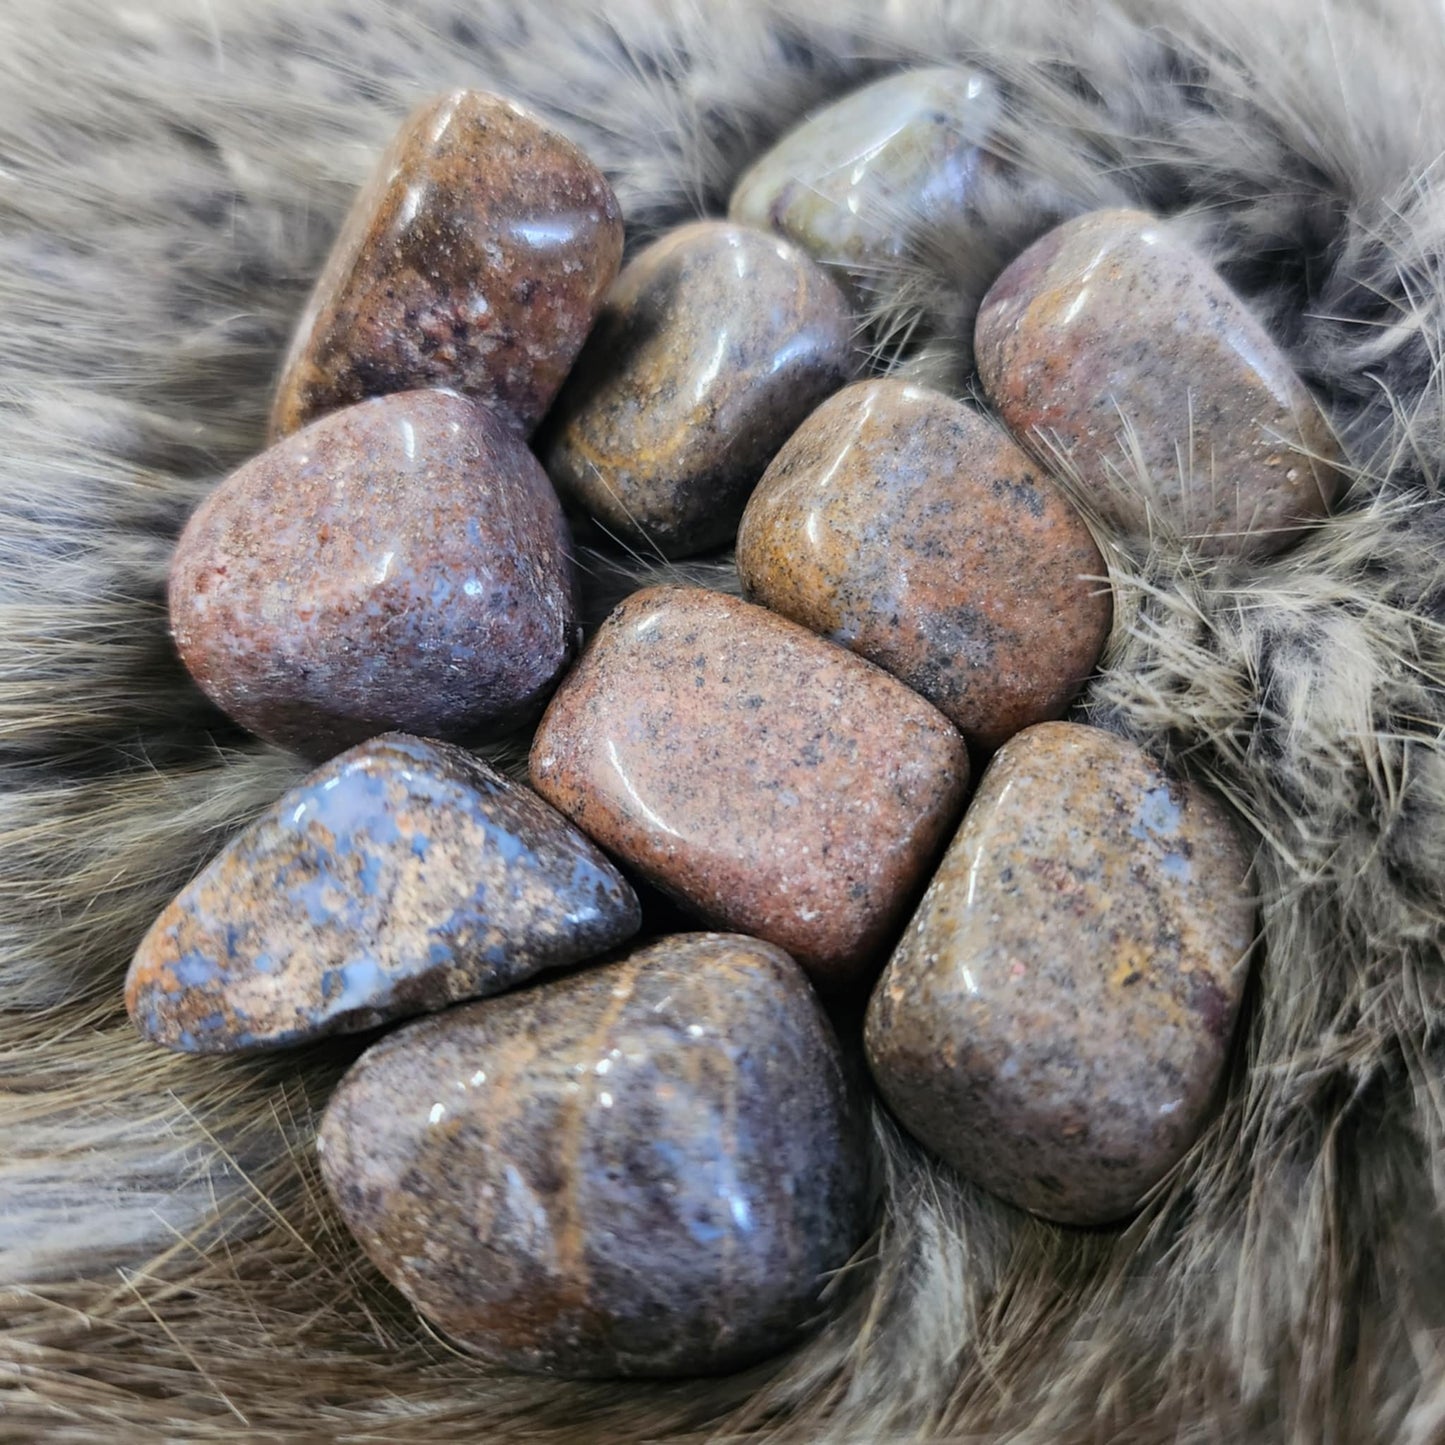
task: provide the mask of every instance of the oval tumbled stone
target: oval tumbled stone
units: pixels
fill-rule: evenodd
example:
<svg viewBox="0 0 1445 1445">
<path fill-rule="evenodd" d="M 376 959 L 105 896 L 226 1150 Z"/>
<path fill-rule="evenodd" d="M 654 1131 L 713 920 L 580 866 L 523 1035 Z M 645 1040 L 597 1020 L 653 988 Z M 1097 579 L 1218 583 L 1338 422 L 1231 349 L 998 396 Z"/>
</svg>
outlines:
<svg viewBox="0 0 1445 1445">
<path fill-rule="evenodd" d="M 1171 778 L 1134 744 L 1098 729 L 1051 721 L 1020 733 L 997 753 L 951 846 L 874 992 L 867 1014 L 866 1047 L 873 1075 L 888 1105 L 912 1134 L 969 1178 L 1012 1202 L 1051 1219 L 1078 1224 L 1104 1223 L 1126 1214 L 1187 1150 L 1204 1123 L 1222 1074 L 1254 934 L 1254 906 L 1246 886 L 1249 858 L 1223 808 L 1198 786 Z"/>
<path fill-rule="evenodd" d="M 803 253 L 775 236 L 709 220 L 674 230 L 644 251 L 625 268 L 560 399 L 541 454 L 563 497 L 575 501 L 615 537 L 673 558 L 730 542 L 748 495 L 778 447 L 816 404 L 854 375 L 853 326 L 846 300 L 834 282 Z"/>
<path fill-rule="evenodd" d="M 127 1009 L 144 1036 L 174 1050 L 203 1053 L 274 1047 L 359 1029 L 510 987 L 544 969 L 578 962 L 603 952 L 634 934 L 641 918 L 634 893 L 602 854 L 534 793 L 452 746 L 392 733 L 338 756 L 303 781 L 231 842 L 161 915 L 139 947 L 126 980 Z"/>
<path fill-rule="evenodd" d="M 1076 471 L 1101 513 L 1128 536 L 1149 537 L 1157 523 L 1209 553 L 1274 551 L 1296 539 L 1300 527 L 1326 514 L 1339 489 L 1340 450 L 1319 407 L 1267 331 L 1203 257 L 1173 236 L 1167 224 L 1139 211 L 1101 211 L 1082 216 L 1048 233 L 1007 268 L 984 299 L 975 329 L 978 372 L 989 397 L 1012 430 L 1048 457 L 1055 450 Z"/>
<path fill-rule="evenodd" d="M 821 984 L 847 984 L 877 961 L 959 810 L 969 771 L 964 740 L 939 712 L 886 673 L 780 617 L 734 598 L 698 589 L 660 587 L 635 594 L 614 610 L 554 698 L 534 738 L 530 764 L 534 787 L 589 834 L 710 925 L 746 932 L 785 947 Z"/>
<path fill-rule="evenodd" d="M 785 135 L 740 178 L 730 199 L 729 214 L 733 220 L 783 233 L 820 260 L 845 267 L 861 280 L 904 255 L 912 233 L 964 219 L 974 199 L 988 140 L 1001 115 L 997 86 L 977 71 L 940 67 L 906 70 L 882 78 L 818 110 Z"/>
<path fill-rule="evenodd" d="M 410 1025 L 375 1044 L 346 1075 L 327 1108 L 318 1139 L 323 1175 L 341 1214 L 372 1260 L 419 1310 L 465 1348 L 512 1368 L 577 1377 L 710 1374 L 733 1370 L 787 1346 L 820 1312 L 819 1291 L 862 1241 L 867 1205 L 865 1132 L 829 1026 L 797 966 L 780 949 L 736 935 L 692 934 L 666 938 L 610 964 Z"/>
<path fill-rule="evenodd" d="M 463 741 L 499 735 L 535 717 L 579 639 L 569 535 L 557 496 L 523 443 L 458 394 L 413 391 L 375 399 L 329 415 L 248 462 L 217 488 L 192 517 L 177 546 L 168 582 L 171 625 L 182 660 L 205 692 L 237 721 L 270 740 L 317 759 L 389 728 Z"/>
<path fill-rule="evenodd" d="M 846 388 L 819 407 L 777 455 L 749 502 L 737 539 L 737 565 L 747 596 L 881 665 L 936 705 L 971 739 L 989 748 L 1027 725 L 1060 715 L 1093 667 L 1108 635 L 1112 612 L 1105 565 L 1079 513 L 1004 433 L 976 411 L 944 395 L 898 381 L 877 380 Z"/>
<path fill-rule="evenodd" d="M 409 117 L 353 205 L 299 325 L 280 379 L 272 417 L 272 437 L 288 434 L 324 412 L 380 393 L 449 386 L 472 396 L 514 430 L 529 433 L 547 409 L 575 359 L 622 259 L 623 231 L 620 208 L 603 174 L 571 142 L 513 103 L 498 96 L 460 89 L 423 104 Z"/>
</svg>

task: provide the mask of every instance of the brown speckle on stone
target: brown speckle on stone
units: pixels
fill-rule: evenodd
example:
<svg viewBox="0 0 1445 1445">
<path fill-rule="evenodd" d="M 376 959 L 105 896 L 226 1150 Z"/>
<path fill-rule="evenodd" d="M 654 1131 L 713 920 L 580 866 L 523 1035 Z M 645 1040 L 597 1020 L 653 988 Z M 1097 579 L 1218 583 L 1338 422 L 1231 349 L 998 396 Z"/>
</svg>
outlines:
<svg viewBox="0 0 1445 1445">
<path fill-rule="evenodd" d="M 959 809 L 969 770 L 964 740 L 934 707 L 873 665 L 760 608 L 701 589 L 656 588 L 635 594 L 613 612 L 557 694 L 536 734 L 531 755 L 533 785 L 584 830 L 710 924 L 748 932 L 784 947 L 821 983 L 846 984 L 877 961 Z"/>
<path fill-rule="evenodd" d="M 1171 778 L 1135 745 L 1097 728 L 1047 722 L 1016 735 L 996 754 L 956 837 L 875 990 L 867 1012 L 866 1043 L 870 1065 L 884 1099 L 910 1133 L 967 1177 L 1024 1208 L 1070 1224 L 1104 1223 L 1128 1213 L 1194 1142 L 1208 1114 L 1222 1072 L 1254 934 L 1255 909 L 1247 888 L 1248 856 L 1224 810 L 1198 786 Z"/>
<path fill-rule="evenodd" d="M 463 741 L 499 735 L 535 717 L 577 646 L 577 621 L 570 538 L 558 499 L 539 465 L 520 440 L 459 394 L 431 391 L 387 395 L 329 415 L 249 461 L 215 490 L 190 519 L 172 560 L 169 589 L 171 626 L 182 659 L 203 690 L 238 722 L 270 740 L 317 759 L 389 728 Z"/>
<path fill-rule="evenodd" d="M 775 458 L 749 503 L 738 537 L 737 566 L 749 596 L 887 669 L 931 701 L 971 739 L 990 748 L 1030 723 L 1059 716 L 1090 672 L 1108 635 L 1112 609 L 1104 562 L 1078 512 L 1003 433 L 976 411 L 943 395 L 897 381 L 879 380 L 850 386 L 818 407 Z"/>
<path fill-rule="evenodd" d="M 695 934 L 665 938 L 605 966 L 416 1023 L 379 1041 L 346 1075 L 328 1106 L 319 1137 L 323 1175 L 342 1215 L 374 1262 L 419 1310 L 466 1348 L 510 1368 L 577 1377 L 709 1374 L 739 1368 L 790 1344 L 821 1311 L 820 1290 L 860 1244 L 866 1221 L 866 1135 L 828 1024 L 796 964 L 776 947 L 738 936 Z"/>
<path fill-rule="evenodd" d="M 1266 330 L 1204 258 L 1173 236 L 1167 223 L 1135 211 L 1101 211 L 1078 217 L 1046 235 L 1005 270 L 982 303 L 975 329 L 978 372 L 990 399 L 1015 434 L 1049 460 L 1054 446 L 1079 475 L 1101 512 L 1127 536 L 1147 537 L 1156 521 L 1208 552 L 1270 552 L 1291 544 L 1302 526 L 1325 515 L 1340 490 L 1338 443 L 1309 392 Z"/>
<path fill-rule="evenodd" d="M 622 258 L 623 230 L 619 205 L 604 176 L 572 143 L 509 100 L 462 89 L 427 102 L 408 118 L 350 211 L 293 339 L 271 418 L 273 438 L 290 433 L 322 413 L 381 393 L 448 386 L 471 396 L 513 430 L 528 434 L 545 413 L 582 345 Z"/>
</svg>

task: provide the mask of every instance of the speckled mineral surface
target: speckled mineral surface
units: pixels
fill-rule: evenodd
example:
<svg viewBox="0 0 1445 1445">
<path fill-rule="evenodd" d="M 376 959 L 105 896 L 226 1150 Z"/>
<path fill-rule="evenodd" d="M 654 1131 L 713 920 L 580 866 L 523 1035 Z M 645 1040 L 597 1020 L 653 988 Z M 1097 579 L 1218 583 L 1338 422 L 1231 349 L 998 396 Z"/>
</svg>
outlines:
<svg viewBox="0 0 1445 1445">
<path fill-rule="evenodd" d="M 876 380 L 849 387 L 819 406 L 776 457 L 749 502 L 738 537 L 736 562 L 749 597 L 876 662 L 930 700 L 971 739 L 991 747 L 1030 723 L 1059 716 L 1094 666 L 1108 634 L 1112 610 L 1105 565 L 1080 515 L 1007 436 L 974 409 L 941 394 L 898 381 Z"/>
<path fill-rule="evenodd" d="M 819 1290 L 860 1244 L 866 1221 L 866 1150 L 862 1117 L 844 1076 L 833 1034 L 796 964 L 777 948 L 738 936 L 695 934 L 665 938 L 607 965 L 419 1022 L 386 1037 L 366 1053 L 337 1088 L 319 1132 L 323 1174 L 342 1215 L 376 1264 L 418 1308 L 464 1347 L 513 1368 L 572 1376 L 677 1375 L 725 1372 L 785 1347 L 819 1311 Z"/>
<path fill-rule="evenodd" d="M 531 755 L 533 785 L 578 825 L 711 925 L 747 932 L 785 947 L 821 984 L 846 984 L 877 964 L 958 812 L 969 772 L 965 744 L 946 718 L 888 674 L 762 608 L 702 589 L 654 588 L 634 595 L 614 611 L 557 694 L 536 734 Z"/>
<path fill-rule="evenodd" d="M 508 99 L 460 89 L 427 102 L 409 117 L 353 205 L 297 330 L 278 389 L 272 420 L 273 436 L 286 435 L 326 411 L 378 394 L 428 387 L 451 387 L 470 395 L 515 431 L 530 432 L 549 405 L 579 351 L 621 260 L 624 231 L 618 203 L 603 175 L 572 143 Z"/>
<path fill-rule="evenodd" d="M 1207 1115 L 1225 1062 L 1254 932 L 1254 908 L 1246 884 L 1249 857 L 1224 810 L 1198 786 L 1173 779 L 1131 742 L 1087 726 L 1047 722 L 1019 734 L 1002 748 L 983 778 L 966 818 L 875 991 L 865 1028 L 869 1062 L 884 1099 L 908 1130 L 967 1177 L 1017 1204 L 1054 1220 L 1086 1225 L 1126 1215 L 1192 1144 Z"/>
<path fill-rule="evenodd" d="M 1125 534 L 1143 538 L 1158 524 L 1209 552 L 1269 552 L 1296 541 L 1300 527 L 1326 514 L 1340 487 L 1338 445 L 1312 396 L 1261 323 L 1202 256 L 1176 238 L 1167 224 L 1139 211 L 1100 211 L 1079 217 L 1047 234 L 1008 267 L 984 299 L 975 329 L 978 372 L 990 399 L 1015 433 L 1047 455 L 1052 447 L 1075 469 L 1101 513 Z"/>
<path fill-rule="evenodd" d="M 317 759 L 390 728 L 467 742 L 503 733 L 535 717 L 573 653 L 578 638 L 570 537 L 558 500 L 542 469 L 521 441 L 455 392 L 425 391 L 384 396 L 329 415 L 246 463 L 207 498 L 184 529 L 170 569 L 169 600 L 172 629 L 182 659 L 203 690 L 236 720 L 263 737 Z"/>
<path fill-rule="evenodd" d="M 395 734 L 364 743 L 316 771 L 229 844 L 159 917 L 136 954 L 126 983 L 127 1009 L 145 1037 L 176 1050 L 205 1053 L 280 1046 L 327 1034 L 351 1031 L 507 988 L 546 968 L 587 960 L 631 936 L 640 922 L 633 892 L 601 853 L 537 796 L 455 747 Z"/>
</svg>

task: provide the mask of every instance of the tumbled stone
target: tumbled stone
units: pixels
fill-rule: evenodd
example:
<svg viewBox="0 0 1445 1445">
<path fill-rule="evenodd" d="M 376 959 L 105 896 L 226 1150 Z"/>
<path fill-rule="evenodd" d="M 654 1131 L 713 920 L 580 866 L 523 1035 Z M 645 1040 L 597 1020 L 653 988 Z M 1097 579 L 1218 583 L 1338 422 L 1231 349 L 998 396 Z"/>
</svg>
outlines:
<svg viewBox="0 0 1445 1445">
<path fill-rule="evenodd" d="M 356 1030 L 513 986 L 539 971 L 596 956 L 635 933 L 640 921 L 637 900 L 624 880 L 596 848 L 535 794 L 456 747 L 392 733 L 360 745 L 314 772 L 233 840 L 165 910 L 140 945 L 126 980 L 127 1009 L 145 1037 L 175 1050 L 203 1053 L 274 1047 Z"/>
<path fill-rule="evenodd" d="M 286 359 L 272 414 L 272 438 L 290 433 L 325 412 L 377 394 L 430 387 L 451 387 L 471 396 L 514 429 L 527 434 L 543 416 L 577 355 L 622 259 L 623 227 L 617 200 L 602 173 L 572 143 L 510 100 L 460 89 L 428 102 L 412 113 L 358 195 L 308 303 Z"/>
<path fill-rule="evenodd" d="M 704 221 L 671 232 L 632 260 L 619 278 L 573 375 L 563 390 L 542 454 L 557 487 L 618 539 L 675 558 L 731 541 L 748 495 L 779 446 L 817 403 L 852 377 L 855 367 L 849 306 L 834 282 L 799 250 L 774 236 L 721 222 Z"/>
<path fill-rule="evenodd" d="M 323 1175 L 341 1214 L 370 1257 L 418 1309 L 466 1349 L 511 1368 L 570 1376 L 671 1376 L 731 1371 L 787 1346 L 820 1311 L 819 1291 L 861 1242 L 866 1222 L 866 1154 L 862 1121 L 829 1026 L 796 965 L 780 949 L 736 935 L 692 934 L 666 938 L 607 965 L 411 1025 L 374 1045 L 343 1079 L 327 1109 L 318 1139 Z"/>
<path fill-rule="evenodd" d="M 886 673 L 761 608 L 701 589 L 658 587 L 634 594 L 614 611 L 557 693 L 534 738 L 530 764 L 534 786 L 589 834 L 710 925 L 752 933 L 786 949 L 823 985 L 847 985 L 879 959 L 960 807 L 969 769 L 963 740 L 939 712 Z"/>
<path fill-rule="evenodd" d="M 463 397 L 447 392 L 411 392 L 383 397 L 331 414 L 248 462 L 215 490 L 188 522 L 171 565 L 169 596 L 172 631 L 182 659 L 203 690 L 237 721 L 266 738 L 317 759 L 389 728 L 462 741 L 500 735 L 534 718 L 578 643 L 569 532 L 558 500 L 539 464 L 521 442 Z"/>
<path fill-rule="evenodd" d="M 903 256 L 911 238 L 923 230 L 959 222 L 966 216 L 987 158 L 986 144 L 1001 115 L 997 86 L 980 72 L 941 67 L 907 70 L 884 77 L 820 109 L 785 135 L 741 177 L 732 195 L 728 214 L 735 221 L 783 233 L 819 260 L 842 266 L 862 281 Z"/>
<path fill-rule="evenodd" d="M 971 1179 L 1014 1203 L 1054 1220 L 1079 1224 L 1104 1223 L 1130 1212 L 1192 1144 L 1206 1118 L 1225 1063 L 1254 931 L 1254 907 L 1247 889 L 1248 856 L 1222 807 L 1198 786 L 1173 779 L 1132 743 L 1092 727 L 1050 722 L 1021 732 L 997 753 L 950 848 L 875 990 L 867 1014 L 866 1047 L 874 1077 L 889 1106 L 912 1135 Z"/>
<path fill-rule="evenodd" d="M 749 502 L 737 539 L 737 565 L 747 596 L 881 665 L 932 702 L 970 738 L 989 748 L 1029 724 L 1060 715 L 1093 667 L 1108 635 L 1112 609 L 1105 565 L 1079 513 L 1002 432 L 975 410 L 944 395 L 898 381 L 876 380 L 849 387 L 820 406 L 777 455 Z"/>
<path fill-rule="evenodd" d="M 978 372 L 989 397 L 1011 429 L 1045 455 L 1062 455 L 1077 473 L 1100 512 L 1126 535 L 1149 537 L 1158 523 L 1209 553 L 1274 551 L 1297 539 L 1300 527 L 1326 514 L 1339 489 L 1340 451 L 1327 422 L 1309 392 L 1266 330 L 1203 257 L 1172 235 L 1167 224 L 1141 212 L 1115 210 L 1084 214 L 1047 234 L 1005 270 L 983 301 L 975 331 Z"/>
</svg>

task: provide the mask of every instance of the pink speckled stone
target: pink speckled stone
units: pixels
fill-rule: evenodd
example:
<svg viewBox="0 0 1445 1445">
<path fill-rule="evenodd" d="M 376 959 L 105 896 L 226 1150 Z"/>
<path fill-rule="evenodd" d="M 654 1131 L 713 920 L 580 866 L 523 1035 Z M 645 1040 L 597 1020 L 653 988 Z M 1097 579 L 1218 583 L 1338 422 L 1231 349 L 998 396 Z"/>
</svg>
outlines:
<svg viewBox="0 0 1445 1445">
<path fill-rule="evenodd" d="M 1266 330 L 1205 259 L 1173 235 L 1168 224 L 1142 212 L 1115 210 L 1082 215 L 1047 234 L 1005 270 L 983 301 L 976 323 L 975 350 L 979 374 L 989 397 L 1012 430 L 1049 460 L 1051 442 L 1069 459 L 1102 512 L 1125 534 L 1147 537 L 1155 519 L 1209 553 L 1275 551 L 1292 543 L 1301 527 L 1325 515 L 1340 489 L 1338 444 L 1309 392 Z M 1141 485 L 1133 458 L 1137 449 L 1149 479 Z"/>
<path fill-rule="evenodd" d="M 822 984 L 846 984 L 880 959 L 960 806 L 969 768 L 963 739 L 931 705 L 873 665 L 756 606 L 700 589 L 655 588 L 633 595 L 612 613 L 551 703 L 534 740 L 530 769 L 536 789 L 588 833 L 713 926 L 749 933 L 785 948 Z"/>
<path fill-rule="evenodd" d="M 1136 745 L 1099 729 L 1051 721 L 1020 733 L 995 755 L 954 841 L 873 993 L 865 1025 L 868 1060 L 885 1101 L 909 1131 L 967 1177 L 1028 1210 L 1069 1223 L 1102 1223 L 1127 1214 L 1192 1144 L 1206 1119 L 1224 1067 L 1254 932 L 1255 907 L 1246 886 L 1249 857 L 1222 806 L 1200 788 L 1167 775 Z"/>
<path fill-rule="evenodd" d="M 207 498 L 186 526 L 173 558 L 169 583 L 170 624 L 182 659 L 202 689 L 238 722 L 270 740 L 317 759 L 390 729 L 462 742 L 496 735 L 535 717 L 578 642 L 569 533 L 557 498 L 539 464 L 521 441 L 466 398 L 443 391 L 389 394 L 330 414 L 246 463 Z"/>
</svg>

